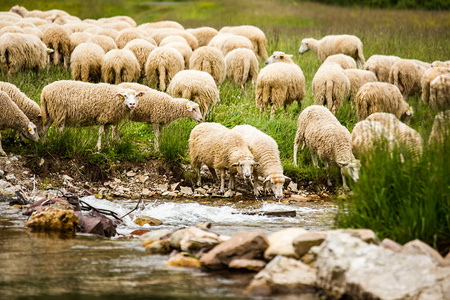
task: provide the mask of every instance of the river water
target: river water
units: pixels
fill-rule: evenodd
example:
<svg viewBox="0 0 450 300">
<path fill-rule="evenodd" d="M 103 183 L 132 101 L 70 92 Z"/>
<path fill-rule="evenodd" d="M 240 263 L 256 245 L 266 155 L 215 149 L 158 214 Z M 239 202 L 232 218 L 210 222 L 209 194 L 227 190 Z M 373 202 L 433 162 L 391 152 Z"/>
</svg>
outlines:
<svg viewBox="0 0 450 300">
<path fill-rule="evenodd" d="M 211 222 L 214 226 L 210 229 L 217 233 L 230 236 L 240 231 L 263 231 L 267 234 L 289 227 L 300 227 L 311 230 L 319 230 L 331 228 L 333 220 L 332 215 L 336 208 L 329 203 L 314 204 L 304 203 L 297 205 L 248 200 L 237 201 L 181 199 L 176 201 L 170 200 L 146 200 L 117 227 L 118 236 L 110 239 L 81 234 L 69 238 L 43 233 L 34 233 L 23 227 L 27 217 L 21 215 L 21 211 L 4 203 L 0 203 L 0 299 L 248 299 L 242 295 L 255 273 L 219 272 L 207 272 L 198 270 L 164 267 L 169 256 L 148 255 L 138 239 L 126 239 L 120 238 L 136 229 L 174 229 L 193 225 L 203 222 Z M 111 201 L 89 197 L 81 199 L 95 207 L 112 210 L 122 217 L 137 205 L 137 200 L 121 200 Z M 139 216 L 147 216 L 154 217 L 162 221 L 163 225 L 151 228 L 138 226 L 132 221 Z M 293 211 L 297 212 L 295 217 L 272 217 L 246 214 L 250 212 L 281 211 Z M 285 295 L 272 299 L 289 299 Z"/>
</svg>

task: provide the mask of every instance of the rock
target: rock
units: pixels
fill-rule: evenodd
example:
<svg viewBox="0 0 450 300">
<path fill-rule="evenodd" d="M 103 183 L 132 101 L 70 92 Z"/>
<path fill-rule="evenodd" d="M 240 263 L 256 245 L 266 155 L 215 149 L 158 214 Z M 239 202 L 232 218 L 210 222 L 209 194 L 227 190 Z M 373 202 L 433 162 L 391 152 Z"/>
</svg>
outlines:
<svg viewBox="0 0 450 300">
<path fill-rule="evenodd" d="M 65 198 L 51 198 L 49 199 L 43 199 L 36 201 L 29 205 L 26 211 L 21 214 L 30 216 L 33 212 L 36 212 L 42 209 L 46 206 L 57 203 L 61 203 L 66 205 L 70 204 L 68 200 Z M 73 206 L 71 209 L 73 210 Z"/>
<path fill-rule="evenodd" d="M 250 259 L 234 259 L 229 263 L 228 267 L 231 269 L 254 271 L 258 272 L 263 269 L 266 265 L 266 261 L 262 260 Z"/>
<path fill-rule="evenodd" d="M 386 249 L 389 249 L 395 252 L 401 252 L 403 247 L 402 245 L 388 238 L 385 238 L 380 244 L 380 246 Z"/>
<path fill-rule="evenodd" d="M 16 181 L 17 179 L 14 174 L 9 174 L 5 176 L 5 179 L 9 181 Z"/>
<path fill-rule="evenodd" d="M 205 195 L 206 193 L 206 189 L 202 188 L 196 188 L 194 191 L 195 194 L 201 195 Z"/>
<path fill-rule="evenodd" d="M 292 192 L 297 193 L 298 191 L 298 189 L 297 184 L 292 181 L 291 181 L 288 186 L 287 188 Z"/>
<path fill-rule="evenodd" d="M 445 256 L 444 261 L 444 265 L 446 266 L 450 266 L 450 252 Z"/>
<path fill-rule="evenodd" d="M 136 178 L 142 183 L 145 183 L 149 178 L 149 176 L 145 175 L 140 175 Z"/>
<path fill-rule="evenodd" d="M 204 222 L 196 224 L 197 227 L 205 228 L 206 229 L 210 229 L 212 227 L 212 223 L 210 222 Z"/>
<path fill-rule="evenodd" d="M 73 210 L 64 210 L 56 208 L 46 208 L 40 212 L 33 214 L 29 220 L 25 224 L 25 226 L 34 229 L 42 231 L 57 231 L 63 233 L 75 233 L 77 226 L 79 221 Z"/>
<path fill-rule="evenodd" d="M 267 264 L 265 268 L 256 275 L 244 293 L 245 294 L 251 296 L 269 296 L 275 294 L 295 294 L 314 293 L 316 289 L 315 285 L 316 281 L 316 271 L 312 268 L 295 259 L 281 256 L 276 256 L 272 261 Z"/>
<path fill-rule="evenodd" d="M 79 219 L 79 225 L 84 233 L 94 234 L 107 237 L 111 237 L 116 235 L 116 226 L 112 220 L 105 216 L 92 210 L 88 215 L 82 215 L 80 211 L 76 213 Z"/>
<path fill-rule="evenodd" d="M 217 245 L 222 242 L 219 235 L 208 230 L 193 226 L 194 227 L 189 227 L 185 233 L 180 241 L 180 249 L 183 251 L 193 253 L 203 249 L 207 251 L 211 249 Z"/>
<path fill-rule="evenodd" d="M 449 299 L 450 291 L 450 268 L 437 267 L 434 261 L 426 255 L 413 255 L 394 252 L 372 244 L 368 244 L 346 233 L 338 232 L 331 232 L 319 248 L 316 264 L 318 287 L 322 288 L 326 295 L 334 299 L 340 299 L 344 297 L 350 299 Z"/>
<path fill-rule="evenodd" d="M 158 185 L 157 189 L 161 191 L 163 193 L 168 191 L 168 184 L 161 184 L 159 185 Z"/>
<path fill-rule="evenodd" d="M 142 229 L 138 229 L 133 231 L 129 234 L 132 236 L 138 236 L 140 237 L 145 234 L 151 232 L 148 230 Z"/>
<path fill-rule="evenodd" d="M 0 178 L 0 189 L 3 190 L 12 186 L 11 183 L 7 182 L 8 181 L 2 180 Z"/>
<path fill-rule="evenodd" d="M 179 190 L 180 188 L 180 182 L 176 182 L 178 183 L 171 184 L 171 189 L 172 191 Z"/>
<path fill-rule="evenodd" d="M 188 230 L 188 228 L 183 228 L 173 232 L 170 237 L 170 244 L 172 248 L 176 249 L 180 249 L 180 242 L 181 240 L 187 232 Z"/>
<path fill-rule="evenodd" d="M 289 197 L 291 198 L 288 198 L 284 201 L 288 201 L 303 202 L 307 202 L 308 200 L 308 198 L 301 196 L 303 195 L 298 195 L 294 194 Z"/>
<path fill-rule="evenodd" d="M 427 256 L 440 266 L 444 266 L 445 262 L 444 263 L 444 258 L 433 248 L 427 244 L 417 239 L 404 244 L 401 253 L 410 254 L 426 255 Z"/>
<path fill-rule="evenodd" d="M 134 223 L 140 226 L 144 226 L 146 224 L 150 226 L 158 226 L 163 224 L 163 222 L 155 218 L 154 218 L 147 216 L 138 216 L 134 221 Z"/>
<path fill-rule="evenodd" d="M 168 192 L 166 196 L 174 198 L 175 198 L 179 195 L 175 192 Z"/>
<path fill-rule="evenodd" d="M 330 231 L 311 231 L 313 232 L 308 232 L 305 234 L 298 236 L 293 242 L 293 247 L 296 254 L 299 258 L 303 257 L 309 251 L 311 247 L 320 245 L 326 238 L 329 232 Z"/>
<path fill-rule="evenodd" d="M 193 188 L 187 187 L 182 187 L 184 186 L 180 187 L 180 192 L 185 195 L 190 196 L 192 196 L 194 193 L 192 189 Z"/>
<path fill-rule="evenodd" d="M 223 196 L 226 198 L 230 198 L 234 196 L 235 192 L 231 190 L 227 190 L 224 194 Z"/>
<path fill-rule="evenodd" d="M 132 171 L 128 171 L 126 174 L 127 177 L 132 177 L 136 176 L 136 173 Z"/>
<path fill-rule="evenodd" d="M 166 239 L 164 240 L 158 240 L 151 243 L 146 246 L 146 252 L 153 254 L 159 254 L 164 255 L 169 254 L 171 250 L 169 241 Z"/>
<path fill-rule="evenodd" d="M 281 255 L 294 258 L 299 258 L 296 253 L 293 246 L 293 241 L 298 237 L 304 234 L 308 233 L 308 231 L 302 228 L 287 228 L 289 229 L 284 229 L 274 233 L 268 236 L 269 246 L 265 252 L 263 257 L 267 260 L 270 260 L 276 256 Z"/>
<path fill-rule="evenodd" d="M 191 254 L 185 252 L 181 252 L 179 253 L 178 253 L 174 256 L 170 258 L 168 262 L 166 263 L 166 267 L 172 267 L 191 268 L 195 268 L 199 269 L 201 266 L 200 261 Z"/>
<path fill-rule="evenodd" d="M 362 240 L 367 243 L 372 243 L 379 244 L 379 241 L 375 234 L 372 230 L 368 229 L 338 229 L 334 231 L 338 231 L 337 232 L 347 233 Z"/>
<path fill-rule="evenodd" d="M 64 181 L 72 181 L 73 179 L 73 178 L 67 175 L 63 175 L 62 178 Z"/>
<path fill-rule="evenodd" d="M 153 242 L 154 241 L 159 240 L 163 237 L 171 233 L 171 231 L 166 229 L 161 229 L 159 230 L 151 231 L 142 235 L 140 238 L 140 239 L 145 241 L 149 241 Z"/>
<path fill-rule="evenodd" d="M 218 245 L 204 255 L 201 259 L 202 266 L 209 269 L 222 269 L 227 267 L 231 260 L 239 258 L 252 259 L 261 258 L 268 245 L 268 239 L 262 231 L 256 232 L 244 232 L 239 232 L 226 241 Z"/>
</svg>

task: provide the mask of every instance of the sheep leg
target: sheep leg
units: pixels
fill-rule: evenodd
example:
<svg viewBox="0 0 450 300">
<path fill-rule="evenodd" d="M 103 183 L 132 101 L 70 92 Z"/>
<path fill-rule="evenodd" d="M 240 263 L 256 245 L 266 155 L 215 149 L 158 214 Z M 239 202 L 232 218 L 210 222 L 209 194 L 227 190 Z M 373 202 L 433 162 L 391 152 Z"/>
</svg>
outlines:
<svg viewBox="0 0 450 300">
<path fill-rule="evenodd" d="M 158 151 L 159 151 L 159 141 L 161 133 L 160 129 L 160 125 L 157 123 L 153 123 L 152 125 L 155 136 L 155 142 L 154 140 L 155 150 Z"/>
<path fill-rule="evenodd" d="M 343 169 L 341 167 L 341 174 L 343 183 L 343 187 L 345 190 L 349 190 L 349 188 L 346 182 L 346 181 Z"/>
<path fill-rule="evenodd" d="M 212 175 L 213 178 L 215 182 L 219 182 L 219 181 L 218 177 L 214 168 L 208 167 L 209 170 Z"/>
<path fill-rule="evenodd" d="M 1 132 L 0 135 L 0 156 L 7 156 L 3 149 L 2 150 L 1 137 Z"/>
<path fill-rule="evenodd" d="M 196 168 L 195 167 L 197 174 L 197 186 L 201 186 L 202 183 L 201 182 L 200 167 Z"/>
<path fill-rule="evenodd" d="M 121 140 L 118 130 L 119 125 L 113 125 L 112 128 L 112 136 L 113 140 L 119 143 L 121 142 Z"/>
<path fill-rule="evenodd" d="M 104 125 L 100 125 L 99 130 L 99 135 L 97 144 L 97 148 L 100 153 L 101 150 L 102 136 L 105 130 Z"/>
<path fill-rule="evenodd" d="M 219 170 L 220 174 L 221 180 L 220 192 L 224 193 L 225 191 L 225 169 L 221 169 Z"/>
<path fill-rule="evenodd" d="M 48 122 L 47 123 L 43 125 L 43 131 L 42 136 L 41 138 L 43 143 L 45 143 L 47 138 L 48 132 L 49 129 L 53 122 L 52 120 L 48 120 Z"/>
<path fill-rule="evenodd" d="M 294 143 L 293 161 L 295 167 L 296 166 L 297 168 L 298 164 L 297 161 L 297 157 L 299 145 L 298 143 Z"/>
<path fill-rule="evenodd" d="M 331 186 L 332 185 L 329 175 L 329 163 L 327 162 L 325 162 L 325 166 L 327 175 L 327 182 L 328 186 Z"/>
<path fill-rule="evenodd" d="M 236 181 L 235 178 L 235 173 L 230 173 L 229 186 L 229 187 L 231 190 L 235 190 Z"/>
<path fill-rule="evenodd" d="M 104 125 L 105 140 L 105 144 L 108 145 L 109 145 L 109 125 Z"/>
<path fill-rule="evenodd" d="M 314 150 L 310 149 L 312 161 L 313 161 L 313 165 L 317 168 L 319 167 L 318 164 L 316 152 Z"/>
</svg>

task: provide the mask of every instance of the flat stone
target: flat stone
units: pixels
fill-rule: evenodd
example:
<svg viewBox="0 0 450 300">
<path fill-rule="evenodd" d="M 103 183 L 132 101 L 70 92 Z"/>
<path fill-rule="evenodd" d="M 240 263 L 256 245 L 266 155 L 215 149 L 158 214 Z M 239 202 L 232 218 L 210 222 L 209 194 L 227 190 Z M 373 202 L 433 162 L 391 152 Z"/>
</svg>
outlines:
<svg viewBox="0 0 450 300">
<path fill-rule="evenodd" d="M 157 189 L 164 193 L 164 192 L 168 191 L 168 184 L 161 184 L 159 185 L 158 185 Z"/>
<path fill-rule="evenodd" d="M 235 192 L 231 190 L 227 190 L 224 194 L 223 197 L 228 198 L 230 198 L 234 196 Z"/>
<path fill-rule="evenodd" d="M 166 264 L 166 267 L 173 267 L 190 268 L 194 268 L 198 269 L 202 266 L 201 265 L 200 261 L 192 255 L 186 252 L 182 252 L 178 253 L 174 256 L 170 258 Z"/>
<path fill-rule="evenodd" d="M 262 260 L 250 259 L 234 259 L 229 263 L 228 267 L 231 269 L 245 270 L 258 272 L 263 269 L 266 265 L 266 261 Z"/>
<path fill-rule="evenodd" d="M 194 193 L 201 195 L 205 195 L 206 193 L 206 189 L 202 188 L 196 188 L 194 191 Z"/>
<path fill-rule="evenodd" d="M 269 246 L 266 250 L 264 254 L 264 259 L 270 260 L 278 255 L 282 255 L 288 257 L 296 258 L 300 258 L 296 253 L 293 245 L 293 241 L 298 237 L 304 234 L 308 234 L 308 231 L 302 228 L 288 228 L 275 232 L 268 236 Z"/>
<path fill-rule="evenodd" d="M 193 226 L 194 227 L 189 227 L 185 233 L 180 241 L 180 249 L 183 251 L 193 253 L 200 250 L 204 249 L 204 250 L 208 251 L 221 242 L 220 236 L 217 234 L 202 228 L 197 227 Z"/>
<path fill-rule="evenodd" d="M 147 216 L 140 216 L 134 220 L 134 223 L 140 226 L 148 225 L 151 226 L 158 226 L 163 224 L 163 222 L 155 218 Z"/>
<path fill-rule="evenodd" d="M 187 187 L 185 187 L 181 186 L 180 188 L 180 192 L 185 195 L 192 196 L 194 193 L 192 189 L 193 188 Z"/>
<path fill-rule="evenodd" d="M 293 242 L 293 247 L 298 257 L 303 257 L 313 246 L 317 246 L 321 244 L 326 238 L 328 235 L 329 231 L 311 231 L 297 237 L 296 238 Z"/>
<path fill-rule="evenodd" d="M 153 254 L 159 254 L 164 255 L 169 254 L 171 250 L 169 241 L 167 239 L 165 240 L 158 240 L 151 243 L 146 246 L 146 252 Z"/>
</svg>

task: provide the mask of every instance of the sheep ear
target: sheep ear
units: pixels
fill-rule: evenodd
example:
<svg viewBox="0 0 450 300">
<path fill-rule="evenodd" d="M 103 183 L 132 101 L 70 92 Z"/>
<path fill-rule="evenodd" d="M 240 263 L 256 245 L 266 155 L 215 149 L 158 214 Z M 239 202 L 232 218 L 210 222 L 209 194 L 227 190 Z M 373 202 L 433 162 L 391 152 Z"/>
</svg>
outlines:
<svg viewBox="0 0 450 300">
<path fill-rule="evenodd" d="M 37 117 L 39 120 L 42 119 L 42 115 L 40 113 Z"/>
<path fill-rule="evenodd" d="M 137 97 L 141 97 L 146 94 L 145 93 L 145 92 L 139 92 L 137 95 Z"/>
<path fill-rule="evenodd" d="M 192 111 L 193 109 L 192 105 L 190 103 L 186 103 L 186 108 L 188 111 Z"/>
<path fill-rule="evenodd" d="M 291 178 L 287 176 L 283 175 L 285 180 L 287 181 L 285 182 L 290 182 L 291 180 Z"/>
<path fill-rule="evenodd" d="M 337 166 L 343 167 L 348 165 L 350 163 L 348 162 L 341 161 L 337 161 L 335 162 L 339 165 Z"/>
<path fill-rule="evenodd" d="M 271 180 L 271 175 L 269 175 L 264 179 L 263 184 L 270 180 Z"/>
<path fill-rule="evenodd" d="M 253 164 L 253 167 L 260 167 L 260 163 L 256 162 Z"/>
<path fill-rule="evenodd" d="M 50 48 L 47 48 L 47 53 L 50 54 L 54 52 L 54 50 Z"/>
<path fill-rule="evenodd" d="M 120 93 L 116 94 L 116 96 L 117 96 L 122 100 L 124 100 L 124 96 Z"/>
<path fill-rule="evenodd" d="M 235 163 L 230 166 L 234 167 L 239 166 L 239 163 Z"/>
<path fill-rule="evenodd" d="M 413 108 L 407 108 L 406 113 L 406 115 L 411 116 L 413 112 L 412 109 Z"/>
<path fill-rule="evenodd" d="M 294 56 L 292 55 L 286 55 L 291 58 Z"/>
</svg>

